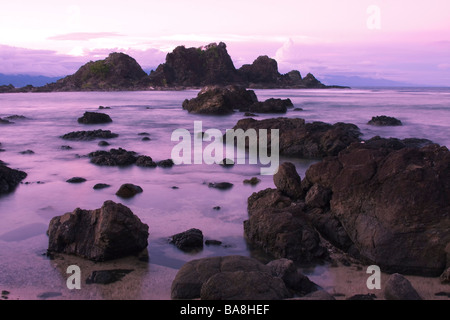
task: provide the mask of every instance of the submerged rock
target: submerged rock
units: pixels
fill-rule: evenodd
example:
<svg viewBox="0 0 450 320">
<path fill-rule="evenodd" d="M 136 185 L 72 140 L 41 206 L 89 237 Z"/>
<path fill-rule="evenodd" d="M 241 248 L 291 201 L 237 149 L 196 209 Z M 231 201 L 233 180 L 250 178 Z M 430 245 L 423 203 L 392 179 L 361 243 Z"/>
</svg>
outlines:
<svg viewBox="0 0 450 320">
<path fill-rule="evenodd" d="M 47 233 L 49 237 L 48 253 L 59 253 L 74 254 L 95 261 L 101 261 L 114 259 L 138 253 L 147 247 L 148 243 L 148 225 L 144 224 L 130 209 L 123 205 L 110 201 L 106 201 L 100 209 L 90 210 L 85 210 L 78 208 L 73 211 L 51 219 Z"/>
<path fill-rule="evenodd" d="M 66 181 L 66 182 L 71 183 L 81 183 L 87 181 L 85 178 L 79 177 L 75 177 L 71 178 L 67 180 Z"/>
<path fill-rule="evenodd" d="M 372 118 L 368 123 L 369 125 L 382 126 L 401 126 L 402 124 L 402 122 L 396 118 L 383 115 L 381 116 L 372 117 Z"/>
<path fill-rule="evenodd" d="M 112 149 L 109 151 L 103 151 L 103 150 L 92 152 L 88 154 L 91 163 L 102 166 L 127 166 L 136 163 L 138 158 L 136 153 L 132 151 L 128 151 L 124 149 L 121 148 L 117 149 Z"/>
<path fill-rule="evenodd" d="M 77 131 L 68 133 L 61 136 L 62 139 L 69 140 L 84 141 L 88 141 L 98 139 L 109 139 L 118 137 L 118 134 L 113 133 L 109 130 L 105 130 L 97 129 L 99 130 L 85 131 Z"/>
<path fill-rule="evenodd" d="M 157 162 L 157 166 L 164 168 L 170 168 L 175 165 L 172 159 L 164 159 L 166 160 L 162 160 Z"/>
<path fill-rule="evenodd" d="M 130 198 L 134 196 L 139 193 L 143 193 L 143 189 L 139 186 L 133 184 L 127 183 L 128 184 L 123 184 L 116 193 L 117 196 L 123 198 Z"/>
<path fill-rule="evenodd" d="M 217 183 L 208 183 L 208 187 L 210 188 L 214 188 L 222 190 L 227 190 L 232 188 L 233 186 L 233 184 L 228 182 L 219 182 Z"/>
<path fill-rule="evenodd" d="M 85 112 L 83 116 L 77 119 L 78 123 L 85 124 L 99 124 L 108 123 L 112 122 L 112 120 L 108 114 L 101 113 L 95 112 Z"/>
<path fill-rule="evenodd" d="M 140 167 L 146 167 L 153 168 L 157 166 L 157 163 L 153 161 L 153 160 L 151 157 L 147 156 L 138 156 L 136 160 L 136 165 Z"/>
<path fill-rule="evenodd" d="M 263 102 L 256 102 L 247 108 L 242 108 L 238 111 L 246 111 L 260 113 L 286 113 L 288 108 L 293 107 L 293 105 L 290 99 L 277 99 L 271 98 L 269 99 L 268 99 Z"/>
<path fill-rule="evenodd" d="M 94 185 L 93 189 L 96 190 L 98 190 L 111 187 L 109 184 L 101 183 L 97 183 L 99 184 Z"/>
</svg>

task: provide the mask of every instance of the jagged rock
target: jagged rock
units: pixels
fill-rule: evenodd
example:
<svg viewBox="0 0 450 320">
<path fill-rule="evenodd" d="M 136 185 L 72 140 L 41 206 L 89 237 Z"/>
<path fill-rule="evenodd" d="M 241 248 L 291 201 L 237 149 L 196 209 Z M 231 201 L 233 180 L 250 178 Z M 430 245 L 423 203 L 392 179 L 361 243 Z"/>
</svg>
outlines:
<svg viewBox="0 0 450 320">
<path fill-rule="evenodd" d="M 144 224 L 131 210 L 122 204 L 118 204 L 112 201 L 106 201 L 100 209 L 90 210 L 85 210 L 78 208 L 73 211 L 51 219 L 47 233 L 49 237 L 48 253 L 57 253 L 74 254 L 95 261 L 101 261 L 114 259 L 137 253 L 146 248 L 148 244 L 148 225 Z"/>
<path fill-rule="evenodd" d="M 277 173 L 273 177 L 274 183 L 278 190 L 285 194 L 292 199 L 298 199 L 302 194 L 301 183 L 301 179 L 297 172 L 294 164 L 290 162 L 283 162 L 279 167 Z"/>
<path fill-rule="evenodd" d="M 216 86 L 212 86 L 208 87 L 203 87 L 196 97 L 189 100 L 187 99 L 183 102 L 182 107 L 190 113 L 223 115 L 232 113 L 236 109 L 243 109 L 247 108 L 254 103 L 257 102 L 257 98 L 255 94 L 252 90 L 247 90 L 243 87 L 233 86 L 222 87 Z"/>
<path fill-rule="evenodd" d="M 244 79 L 250 83 L 265 84 L 272 84 L 277 82 L 281 76 L 278 70 L 278 65 L 276 60 L 272 59 L 267 56 L 260 56 L 251 64 L 243 65 L 239 70 L 242 75 L 243 75 Z"/>
<path fill-rule="evenodd" d="M 242 182 L 245 184 L 249 184 L 253 186 L 258 184 L 258 183 L 262 181 L 260 179 L 256 177 L 253 177 L 249 179 L 246 179 Z"/>
<path fill-rule="evenodd" d="M 379 116 L 373 117 L 372 118 L 368 123 L 369 125 L 382 126 L 401 126 L 402 124 L 402 122 L 396 118 L 382 115 L 383 116 Z"/>
<path fill-rule="evenodd" d="M 172 159 L 166 159 L 164 160 L 158 161 L 157 164 L 158 167 L 166 168 L 170 168 L 174 166 L 175 165 Z"/>
<path fill-rule="evenodd" d="M 140 167 L 149 167 L 153 168 L 157 166 L 157 164 L 158 163 L 154 162 L 152 158 L 148 156 L 138 156 L 135 164 Z"/>
<path fill-rule="evenodd" d="M 85 131 L 77 131 L 68 133 L 61 136 L 61 138 L 67 140 L 88 141 L 98 139 L 109 139 L 118 137 L 118 134 L 113 133 L 109 130 L 105 130 L 97 129 L 99 130 Z"/>
<path fill-rule="evenodd" d="M 203 235 L 202 231 L 198 229 L 193 228 L 188 230 L 181 233 L 176 234 L 172 236 L 170 242 L 174 244 L 178 248 L 183 251 L 190 251 L 197 250 L 203 248 Z"/>
<path fill-rule="evenodd" d="M 238 121 L 233 130 L 242 129 L 245 131 L 249 129 L 255 129 L 258 133 L 260 129 L 267 129 L 268 136 L 267 140 L 270 145 L 271 129 L 279 129 L 279 149 L 280 155 L 291 156 L 303 158 L 321 158 L 329 156 L 336 155 L 352 143 L 360 141 L 361 132 L 358 127 L 352 124 L 343 123 L 329 124 L 321 122 L 306 123 L 304 119 L 298 118 L 274 118 L 261 120 L 257 120 L 250 118 L 245 118 Z"/>
<path fill-rule="evenodd" d="M 27 175 L 25 172 L 18 170 L 12 169 L 8 167 L 0 162 L 0 194 L 2 194 L 10 192 L 14 190 L 21 181 L 27 177 Z"/>
<path fill-rule="evenodd" d="M 85 124 L 99 124 L 108 123 L 112 122 L 112 120 L 108 114 L 93 112 L 85 112 L 83 116 L 77 119 L 78 123 Z"/>
<path fill-rule="evenodd" d="M 102 166 L 127 166 L 136 163 L 138 158 L 136 153 L 132 151 L 128 151 L 124 149 L 121 148 L 117 149 L 112 149 L 109 151 L 103 151 L 103 150 L 92 152 L 88 154 L 91 163 Z"/>
</svg>

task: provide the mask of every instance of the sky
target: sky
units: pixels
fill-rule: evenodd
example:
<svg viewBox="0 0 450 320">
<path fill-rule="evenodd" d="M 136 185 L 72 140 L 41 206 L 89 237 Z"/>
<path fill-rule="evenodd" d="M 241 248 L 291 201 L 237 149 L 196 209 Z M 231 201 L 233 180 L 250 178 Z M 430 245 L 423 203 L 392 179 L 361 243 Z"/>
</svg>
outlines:
<svg viewBox="0 0 450 320">
<path fill-rule="evenodd" d="M 124 52 L 135 58 L 144 69 L 156 68 L 159 64 L 164 62 L 166 54 L 179 45 L 198 47 L 214 42 L 225 42 L 236 67 L 252 62 L 260 55 L 267 55 L 277 60 L 280 72 L 284 73 L 294 69 L 305 75 L 310 71 L 319 79 L 330 75 L 380 78 L 420 85 L 450 86 L 450 1 L 446 0 L 306 0 L 239 0 L 218 1 L 208 0 L 176 0 L 168 1 L 138 0 L 116 1 L 91 0 L 67 1 L 42 0 L 38 1 L 18 0 L 0 3 L 0 74 L 27 74 L 51 76 L 63 76 L 74 73 L 80 66 L 89 61 L 103 59 L 111 52 Z"/>
</svg>

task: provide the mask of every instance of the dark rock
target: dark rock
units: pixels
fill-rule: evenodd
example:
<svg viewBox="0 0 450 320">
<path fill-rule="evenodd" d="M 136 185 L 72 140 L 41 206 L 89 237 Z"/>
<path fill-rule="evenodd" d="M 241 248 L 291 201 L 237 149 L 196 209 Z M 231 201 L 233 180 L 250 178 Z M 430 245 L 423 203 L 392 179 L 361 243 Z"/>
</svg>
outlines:
<svg viewBox="0 0 450 320">
<path fill-rule="evenodd" d="M 260 179 L 256 177 L 252 177 L 251 179 L 246 179 L 242 182 L 245 184 L 249 184 L 253 186 L 258 184 L 261 180 Z"/>
<path fill-rule="evenodd" d="M 13 124 L 15 123 L 8 120 L 1 118 L 0 119 L 0 125 L 4 125 Z"/>
<path fill-rule="evenodd" d="M 259 113 L 285 113 L 287 112 L 287 108 L 294 106 L 293 105 L 290 99 L 277 99 L 272 98 L 268 99 L 263 102 L 256 102 L 250 106 L 249 105 L 248 109 L 242 108 L 238 111 L 247 111 Z"/>
<path fill-rule="evenodd" d="M 72 147 L 67 145 L 64 145 L 60 147 L 62 150 L 72 150 L 73 148 Z"/>
<path fill-rule="evenodd" d="M 220 165 L 223 167 L 231 167 L 235 165 L 233 164 L 235 164 L 233 160 L 226 158 L 222 160 L 219 164 Z"/>
<path fill-rule="evenodd" d="M 0 163 L 0 194 L 2 194 L 10 192 L 14 190 L 21 181 L 27 177 L 27 175 L 25 172 L 13 169 L 10 168 L 5 165 Z"/>
<path fill-rule="evenodd" d="M 111 107 L 109 107 L 100 106 L 97 108 L 101 110 L 104 109 L 111 109 Z"/>
<path fill-rule="evenodd" d="M 172 299 L 191 299 L 200 298 L 202 286 L 209 278 L 218 273 L 223 272 L 250 271 L 264 272 L 270 275 L 270 269 L 260 262 L 252 258 L 243 256 L 231 255 L 232 256 L 216 257 L 212 257 L 193 260 L 186 263 L 181 267 L 172 283 L 171 290 L 171 295 Z"/>
<path fill-rule="evenodd" d="M 242 129 L 245 131 L 249 129 L 255 129 L 258 133 L 260 129 L 267 129 L 268 136 L 267 139 L 270 145 L 271 137 L 271 129 L 279 129 L 279 151 L 280 155 L 290 156 L 302 158 L 323 158 L 329 156 L 336 155 L 352 143 L 360 141 L 361 132 L 358 127 L 352 124 L 341 123 L 337 123 L 333 125 L 321 122 L 306 123 L 304 119 L 296 118 L 276 118 L 260 120 L 259 121 L 251 118 L 245 118 L 238 121 L 233 130 Z"/>
<path fill-rule="evenodd" d="M 109 142 L 102 140 L 103 141 L 99 141 L 98 146 L 103 146 L 101 147 L 105 146 L 109 146 L 111 144 Z"/>
<path fill-rule="evenodd" d="M 108 114 L 93 112 L 85 112 L 83 116 L 79 118 L 78 119 L 78 123 L 85 124 L 101 124 L 108 123 L 112 122 L 112 120 Z"/>
<path fill-rule="evenodd" d="M 32 150 L 27 150 L 19 152 L 19 153 L 23 155 L 29 155 L 34 154 L 36 153 Z"/>
<path fill-rule="evenodd" d="M 203 248 L 203 236 L 202 231 L 198 229 L 193 228 L 183 232 L 173 235 L 170 242 L 174 244 L 178 249 L 185 251 L 195 251 L 199 249 Z"/>
<path fill-rule="evenodd" d="M 236 109 L 245 109 L 257 101 L 255 93 L 251 90 L 247 90 L 243 87 L 233 86 L 222 87 L 216 86 L 212 86 L 208 87 L 203 87 L 196 97 L 189 100 L 187 99 L 183 102 L 182 107 L 190 113 L 224 115 L 232 113 Z"/>
<path fill-rule="evenodd" d="M 422 300 L 422 299 L 417 292 L 412 286 L 410 282 L 403 276 L 400 274 L 396 273 L 391 275 L 385 284 L 384 295 L 387 300 Z"/>
<path fill-rule="evenodd" d="M 78 208 L 73 211 L 60 216 L 54 217 L 50 222 L 48 231 L 49 239 L 48 251 L 52 253 L 56 252 L 60 253 L 73 254 L 95 261 L 100 261 L 114 259 L 140 252 L 148 246 L 148 225 L 142 223 L 138 217 L 134 215 L 130 209 L 125 206 L 107 200 L 100 209 L 90 210 L 83 210 Z"/>
<path fill-rule="evenodd" d="M 157 166 L 164 168 L 170 168 L 175 165 L 174 164 L 174 163 L 172 159 L 165 159 L 167 160 L 162 160 L 157 162 Z"/>
<path fill-rule="evenodd" d="M 222 245 L 222 242 L 218 240 L 205 240 L 205 244 L 208 245 L 214 245 L 218 246 Z"/>
<path fill-rule="evenodd" d="M 149 141 L 152 140 L 148 137 L 144 137 L 140 140 L 145 141 Z"/>
<path fill-rule="evenodd" d="M 297 107 L 298 108 L 294 108 L 293 111 L 304 111 L 303 108 Z"/>
<path fill-rule="evenodd" d="M 243 65 L 239 70 L 246 80 L 251 83 L 264 84 L 273 84 L 280 80 L 279 79 L 281 75 L 278 71 L 278 65 L 276 60 L 272 59 L 267 56 L 260 56 L 251 64 Z"/>
<path fill-rule="evenodd" d="M 309 189 L 307 195 L 306 193 L 305 201 L 306 205 L 310 207 L 315 207 L 324 208 L 328 206 L 332 195 L 330 190 L 319 185 L 320 184 L 315 184 Z"/>
<path fill-rule="evenodd" d="M 81 183 L 87 181 L 85 178 L 79 177 L 75 177 L 71 178 L 67 180 L 66 181 L 66 182 L 71 183 Z"/>
<path fill-rule="evenodd" d="M 87 131 L 77 131 L 68 133 L 60 137 L 63 139 L 67 140 L 88 141 L 96 139 L 109 139 L 118 137 L 118 134 L 113 133 L 109 130 L 105 130 L 97 129 L 99 130 Z"/>
<path fill-rule="evenodd" d="M 220 206 L 219 206 L 212 207 L 214 208 L 212 209 L 217 211 L 221 209 L 221 207 Z"/>
<path fill-rule="evenodd" d="M 402 122 L 396 118 L 382 115 L 383 116 L 379 116 L 373 117 L 372 118 L 368 123 L 369 125 L 382 126 L 401 126 L 402 124 Z"/>
<path fill-rule="evenodd" d="M 287 288 L 292 290 L 296 293 L 300 295 L 305 295 L 318 290 L 319 288 L 316 284 L 309 280 L 309 278 L 301 273 L 297 268 L 292 260 L 286 259 L 285 258 L 281 259 L 273 260 L 266 265 L 271 269 L 271 273 L 273 276 L 281 278 L 284 282 Z"/>
<path fill-rule="evenodd" d="M 105 188 L 109 188 L 110 186 L 109 184 L 99 183 L 95 185 L 94 185 L 93 189 L 96 190 L 104 189 Z"/>
<path fill-rule="evenodd" d="M 86 280 L 86 284 L 108 284 L 116 282 L 120 280 L 125 276 L 131 272 L 135 270 L 132 269 L 116 269 L 112 270 L 101 270 L 93 271 Z"/>
<path fill-rule="evenodd" d="M 283 162 L 279 167 L 277 173 L 273 176 L 273 180 L 276 187 L 280 191 L 289 197 L 293 199 L 298 199 L 302 194 L 301 183 L 301 179 L 296 170 L 295 165 L 290 162 Z"/>
<path fill-rule="evenodd" d="M 142 132 L 137 134 L 140 136 L 149 136 L 150 134 L 146 132 Z"/>
<path fill-rule="evenodd" d="M 345 300 L 376 300 L 376 295 L 374 294 L 368 293 L 370 294 L 357 294 L 350 297 Z"/>
<path fill-rule="evenodd" d="M 2 119 L 13 120 L 26 120 L 30 119 L 22 115 L 12 115 L 10 116 L 5 117 Z"/>
<path fill-rule="evenodd" d="M 233 184 L 228 182 L 220 182 L 218 183 L 209 183 L 208 186 L 210 188 L 214 188 L 222 190 L 227 190 L 232 188 L 233 186 Z"/>
<path fill-rule="evenodd" d="M 117 196 L 123 198 L 130 198 L 134 196 L 139 193 L 143 193 L 143 189 L 139 186 L 133 184 L 127 183 L 128 184 L 123 184 L 116 193 Z"/>
<path fill-rule="evenodd" d="M 326 86 L 324 85 L 318 80 L 310 73 L 308 73 L 302 80 L 303 85 L 308 88 L 325 88 Z"/>
<path fill-rule="evenodd" d="M 127 166 L 136 163 L 138 158 L 135 152 L 126 150 L 121 148 L 117 149 L 112 149 L 108 152 L 109 151 L 98 151 L 92 152 L 88 154 L 91 163 L 102 166 Z"/>
<path fill-rule="evenodd" d="M 338 156 L 328 158 L 311 166 L 306 172 L 305 179 L 309 186 L 318 185 L 325 189 L 331 190 L 331 200 L 329 204 L 331 215 L 339 221 L 335 225 L 341 225 L 362 257 L 379 266 L 386 272 L 396 272 L 434 276 L 440 275 L 448 263 L 446 246 L 450 241 L 450 216 L 446 213 L 450 212 L 450 166 L 450 153 L 447 148 L 432 144 L 421 147 L 412 147 L 411 141 L 374 137 L 364 143 L 356 143 L 341 151 Z"/>
<path fill-rule="evenodd" d="M 135 164 L 140 167 L 146 167 L 155 168 L 157 165 L 157 163 L 153 161 L 153 160 L 151 157 L 147 156 L 138 156 Z"/>
<path fill-rule="evenodd" d="M 255 271 L 245 271 L 225 272 L 223 271 L 212 276 L 202 285 L 200 297 L 203 300 L 281 300 L 289 297 L 290 295 L 284 283 L 280 278 L 274 277 L 267 273 Z"/>
</svg>

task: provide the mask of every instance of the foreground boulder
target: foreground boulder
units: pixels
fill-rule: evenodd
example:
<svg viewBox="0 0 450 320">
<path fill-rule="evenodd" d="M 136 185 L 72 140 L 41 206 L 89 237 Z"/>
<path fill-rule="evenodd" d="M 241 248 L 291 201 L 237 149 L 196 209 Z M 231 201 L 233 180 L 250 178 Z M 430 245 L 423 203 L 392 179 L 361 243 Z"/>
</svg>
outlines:
<svg viewBox="0 0 450 320">
<path fill-rule="evenodd" d="M 112 122 L 112 120 L 108 114 L 101 113 L 95 112 L 85 112 L 83 116 L 77 119 L 78 123 L 85 124 L 99 124 L 108 123 Z"/>
<path fill-rule="evenodd" d="M 319 212 L 327 212 L 338 221 L 362 256 L 386 272 L 439 276 L 448 264 L 448 245 L 450 241 L 450 153 L 447 148 L 419 139 L 384 139 L 376 137 L 362 143 L 355 143 L 334 157 L 330 157 L 311 166 L 306 172 L 306 176 L 301 183 L 306 194 L 315 186 L 327 194 L 324 198 L 331 200 L 319 208 Z M 329 229 L 329 233 L 335 233 Z"/>
<path fill-rule="evenodd" d="M 144 224 L 130 209 L 123 205 L 110 201 L 106 201 L 100 209 L 90 210 L 85 210 L 78 208 L 73 211 L 51 219 L 47 233 L 49 237 L 48 253 L 64 253 L 77 255 L 95 261 L 101 261 L 119 258 L 129 255 L 138 253 L 147 247 L 148 243 L 148 225 Z"/>
<path fill-rule="evenodd" d="M 212 86 L 210 87 L 205 87 L 200 91 L 196 97 L 189 100 L 187 99 L 183 102 L 182 107 L 190 113 L 224 115 L 232 113 L 236 109 L 249 108 L 253 103 L 258 102 L 255 93 L 251 90 L 246 90 L 244 87 L 234 86 L 221 87 L 217 86 Z"/>
<path fill-rule="evenodd" d="M 27 177 L 26 173 L 22 171 L 9 168 L 0 161 L 0 194 L 2 194 L 10 192 L 14 190 L 21 181 Z"/>
<path fill-rule="evenodd" d="M 255 129 L 258 133 L 260 129 L 267 129 L 268 135 L 268 144 L 271 140 L 270 137 L 271 129 L 279 129 L 279 149 L 280 155 L 291 156 L 303 158 L 321 158 L 336 155 L 352 143 L 360 141 L 361 132 L 358 127 L 352 124 L 343 123 L 329 124 L 321 122 L 306 123 L 304 119 L 298 118 L 274 118 L 262 120 L 256 120 L 252 118 L 246 118 L 238 121 L 232 129 L 242 129 L 245 131 L 249 129 Z"/>
</svg>

